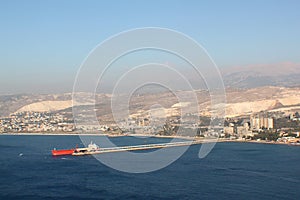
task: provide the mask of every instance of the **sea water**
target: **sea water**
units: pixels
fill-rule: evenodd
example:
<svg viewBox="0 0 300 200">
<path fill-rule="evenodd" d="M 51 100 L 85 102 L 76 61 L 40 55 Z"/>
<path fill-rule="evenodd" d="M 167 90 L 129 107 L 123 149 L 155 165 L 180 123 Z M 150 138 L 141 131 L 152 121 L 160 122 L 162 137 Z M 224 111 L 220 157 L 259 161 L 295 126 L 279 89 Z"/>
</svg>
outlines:
<svg viewBox="0 0 300 200">
<path fill-rule="evenodd" d="M 121 172 L 110 168 L 100 162 L 92 156 L 67 156 L 53 157 L 50 150 L 55 147 L 59 149 L 72 148 L 83 145 L 78 136 L 28 136 L 0 135 L 0 199 L 136 199 L 271 199 L 299 199 L 300 193 L 300 147 L 295 146 L 245 143 L 218 143 L 212 151 L 204 159 L 199 159 L 198 154 L 201 145 L 193 145 L 177 160 L 168 166 L 160 170 L 148 173 L 136 174 Z M 168 139 L 158 138 L 115 137 L 109 139 L 119 146 L 153 143 L 168 142 Z"/>
</svg>

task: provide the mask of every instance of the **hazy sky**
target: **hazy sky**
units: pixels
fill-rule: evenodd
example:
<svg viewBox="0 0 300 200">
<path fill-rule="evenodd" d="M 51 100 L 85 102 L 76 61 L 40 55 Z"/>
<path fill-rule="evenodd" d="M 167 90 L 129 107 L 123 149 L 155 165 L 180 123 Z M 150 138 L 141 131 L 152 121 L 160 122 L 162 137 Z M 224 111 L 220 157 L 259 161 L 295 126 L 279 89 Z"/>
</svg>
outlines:
<svg viewBox="0 0 300 200">
<path fill-rule="evenodd" d="M 67 1 L 38 1 L 25 0 L 27 1 L 0 0 L 0 64 L 1 68 L 0 81 L 0 94 L 28 92 L 70 92 L 77 71 L 81 63 L 92 49 L 103 40 L 119 32 L 134 28 L 151 26 L 169 28 L 185 33 L 204 46 L 220 68 L 256 64 L 290 62 L 300 62 L 300 40 L 300 1 L 283 0 L 233 1 L 208 0 L 204 1 L 153 0 L 149 1 L 142 0 L 136 1 L 126 0 L 112 1 L 114 0 L 80 1 L 73 0 Z"/>
</svg>

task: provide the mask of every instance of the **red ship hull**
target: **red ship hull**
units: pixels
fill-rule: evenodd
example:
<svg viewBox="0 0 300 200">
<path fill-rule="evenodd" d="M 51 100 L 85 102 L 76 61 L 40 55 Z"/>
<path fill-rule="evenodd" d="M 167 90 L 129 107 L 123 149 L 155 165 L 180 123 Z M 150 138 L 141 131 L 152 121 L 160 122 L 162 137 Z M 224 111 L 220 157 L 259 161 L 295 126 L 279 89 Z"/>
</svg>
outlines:
<svg viewBox="0 0 300 200">
<path fill-rule="evenodd" d="M 69 149 L 65 150 L 52 150 L 52 155 L 55 156 L 68 155 L 72 155 L 74 153 L 75 149 Z"/>
</svg>

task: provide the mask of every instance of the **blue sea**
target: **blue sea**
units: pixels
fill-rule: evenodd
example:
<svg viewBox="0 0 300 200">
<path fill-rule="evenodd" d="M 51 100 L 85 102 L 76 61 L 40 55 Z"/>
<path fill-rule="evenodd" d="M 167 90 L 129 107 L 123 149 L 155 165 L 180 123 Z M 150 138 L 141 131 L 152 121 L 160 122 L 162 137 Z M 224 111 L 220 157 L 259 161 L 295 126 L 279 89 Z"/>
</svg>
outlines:
<svg viewBox="0 0 300 200">
<path fill-rule="evenodd" d="M 121 172 L 110 168 L 100 162 L 92 156 L 86 156 L 76 157 L 72 156 L 52 157 L 51 151 L 55 146 L 57 149 L 72 148 L 77 144 L 81 147 L 82 143 L 78 136 L 26 136 L 0 135 L 0 199 L 79 199 L 191 199 L 300 199 L 300 147 L 283 145 L 277 145 L 246 143 L 218 143 L 206 158 L 199 159 L 198 154 L 200 145 L 191 146 L 180 158 L 167 167 L 160 170 L 148 173 L 136 174 Z M 129 145 L 166 142 L 168 139 L 157 138 L 115 137 L 110 139 L 117 145 Z"/>
</svg>

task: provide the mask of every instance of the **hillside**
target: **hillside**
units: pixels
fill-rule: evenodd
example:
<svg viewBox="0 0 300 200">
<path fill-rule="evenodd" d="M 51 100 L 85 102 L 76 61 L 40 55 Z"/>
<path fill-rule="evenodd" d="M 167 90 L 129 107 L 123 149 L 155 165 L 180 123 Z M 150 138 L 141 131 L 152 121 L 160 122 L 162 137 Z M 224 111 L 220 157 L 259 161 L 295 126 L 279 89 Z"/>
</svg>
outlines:
<svg viewBox="0 0 300 200">
<path fill-rule="evenodd" d="M 300 102 L 300 88 L 271 87 L 263 87 L 247 89 L 227 88 L 226 93 L 226 116 L 231 117 L 250 114 L 262 111 L 269 111 L 273 110 L 278 111 L 288 111 L 289 107 L 294 109 L 298 109 Z M 172 116 L 180 114 L 180 110 L 183 106 L 186 110 L 184 111 L 193 112 L 197 105 L 192 105 L 190 96 L 194 93 L 190 91 L 180 91 L 181 96 L 184 96 L 184 102 L 179 102 L 174 94 L 167 92 L 133 95 L 131 98 L 129 107 L 131 116 L 145 116 L 149 114 L 149 110 L 151 109 L 153 113 L 151 114 Z M 70 94 L 57 94 L 55 95 L 19 95 L 6 97 L 1 95 L 0 100 L 0 112 L 3 117 L 15 112 L 32 111 L 43 112 L 48 111 L 57 112 L 55 111 L 65 110 L 72 111 L 72 100 Z M 112 120 L 110 95 L 98 94 L 96 96 L 96 105 L 94 108 L 93 104 L 94 100 L 92 98 L 82 98 L 82 102 L 77 102 L 75 106 L 87 106 L 91 105 L 93 109 L 97 112 L 98 117 L 105 121 Z M 202 115 L 209 115 L 211 111 L 210 102 L 210 97 L 208 91 L 202 90 L 197 91 L 199 111 Z M 86 95 L 82 94 L 83 97 Z"/>
</svg>

